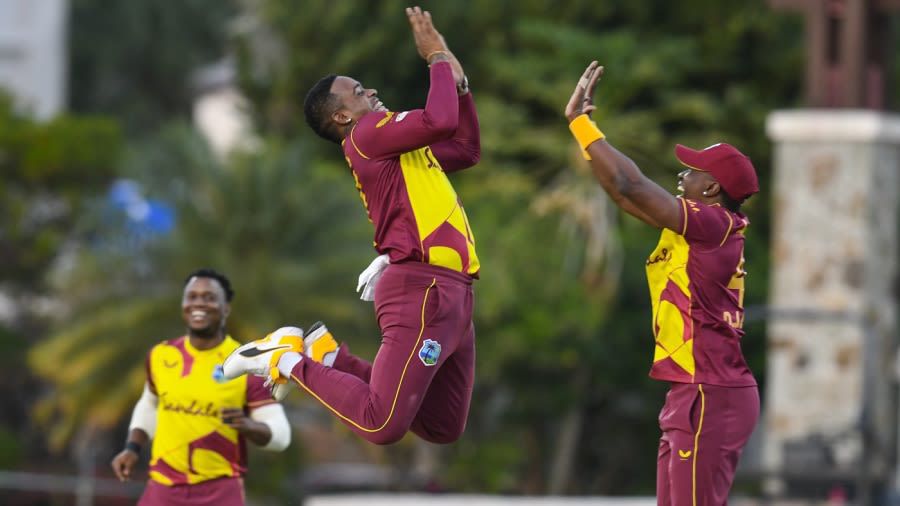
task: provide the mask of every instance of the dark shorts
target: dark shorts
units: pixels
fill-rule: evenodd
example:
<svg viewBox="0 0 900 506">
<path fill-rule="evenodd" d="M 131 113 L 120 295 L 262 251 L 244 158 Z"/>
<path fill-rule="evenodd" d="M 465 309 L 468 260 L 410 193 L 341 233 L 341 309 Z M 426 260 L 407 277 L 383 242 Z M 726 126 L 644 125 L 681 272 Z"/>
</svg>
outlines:
<svg viewBox="0 0 900 506">
<path fill-rule="evenodd" d="M 355 432 L 370 442 L 384 444 L 396 442 L 410 430 L 431 443 L 449 443 L 458 439 L 464 430 L 473 389 L 475 357 L 475 335 L 472 320 L 473 298 L 472 279 L 468 276 L 451 270 L 418 263 L 393 264 L 386 269 L 376 287 L 375 298 L 376 315 L 382 336 L 379 351 L 371 364 L 351 355 L 343 344 L 332 369 L 309 360 L 302 360 L 293 370 L 294 380 Z"/>
<path fill-rule="evenodd" d="M 243 482 L 242 478 L 221 478 L 190 485 L 183 485 L 167 486 L 149 479 L 145 490 L 138 502 L 138 506 L 244 506 L 245 500 Z"/>
<path fill-rule="evenodd" d="M 659 422 L 662 433 L 659 446 L 657 476 L 657 503 L 661 506 L 717 506 L 726 505 L 740 455 L 755 427 L 759 417 L 760 403 L 757 387 L 725 387 L 709 385 L 673 383 L 666 397 L 666 402 L 660 413 Z"/>
</svg>

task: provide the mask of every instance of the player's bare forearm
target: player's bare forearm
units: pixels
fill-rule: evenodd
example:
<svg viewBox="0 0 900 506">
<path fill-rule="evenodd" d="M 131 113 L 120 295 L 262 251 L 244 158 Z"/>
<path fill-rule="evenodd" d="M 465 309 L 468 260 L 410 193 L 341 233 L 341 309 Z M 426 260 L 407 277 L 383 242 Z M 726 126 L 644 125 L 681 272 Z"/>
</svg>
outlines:
<svg viewBox="0 0 900 506">
<path fill-rule="evenodd" d="M 269 443 L 272 436 L 271 430 L 267 424 L 254 420 L 247 415 L 242 408 L 223 408 L 221 411 L 221 416 L 224 423 L 230 427 L 236 430 L 248 440 L 258 445 L 263 446 Z"/>
<path fill-rule="evenodd" d="M 128 441 L 136 443 L 142 447 L 146 447 L 150 440 L 148 435 L 143 429 L 137 428 L 133 428 L 129 433 L 128 437 Z"/>
<path fill-rule="evenodd" d="M 624 211 L 657 228 L 668 228 L 676 230 L 681 226 L 681 209 L 675 197 L 644 175 L 632 160 L 617 150 L 605 140 L 600 140 L 589 145 L 587 151 L 591 158 L 590 162 L 594 176 L 615 203 Z"/>
<path fill-rule="evenodd" d="M 590 157 L 590 163 L 596 179 L 616 204 L 626 212 L 657 228 L 663 227 L 678 230 L 681 223 L 681 206 L 675 197 L 645 176 L 634 162 L 628 157 L 621 153 L 605 140 L 605 136 L 590 120 L 590 115 L 596 108 L 593 102 L 593 96 L 598 82 L 604 72 L 604 68 L 595 60 L 588 65 L 576 85 L 564 112 L 570 127 L 581 147 Z"/>
<path fill-rule="evenodd" d="M 249 422 L 243 429 L 239 429 L 239 432 L 243 435 L 250 441 L 259 446 L 264 446 L 268 444 L 271 439 L 272 435 L 270 428 L 265 423 L 249 420 Z"/>
</svg>

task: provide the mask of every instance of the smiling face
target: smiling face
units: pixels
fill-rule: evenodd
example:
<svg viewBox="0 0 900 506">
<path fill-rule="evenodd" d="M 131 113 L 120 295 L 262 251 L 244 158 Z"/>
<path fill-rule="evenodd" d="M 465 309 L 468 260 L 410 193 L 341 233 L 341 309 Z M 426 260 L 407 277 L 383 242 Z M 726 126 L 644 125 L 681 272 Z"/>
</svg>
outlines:
<svg viewBox="0 0 900 506">
<path fill-rule="evenodd" d="M 377 96 L 377 90 L 364 88 L 359 82 L 352 78 L 344 76 L 338 76 L 334 81 L 331 88 L 331 93 L 337 96 L 341 105 L 332 115 L 332 119 L 340 126 L 347 126 L 358 121 L 361 117 L 370 112 L 382 112 L 388 110 Z"/>
<path fill-rule="evenodd" d="M 224 330 L 225 322 L 230 311 L 230 306 L 227 301 L 224 289 L 215 279 L 203 277 L 193 277 L 185 286 L 182 302 L 182 313 L 189 330 L 191 336 L 208 339 L 218 337 Z"/>
</svg>

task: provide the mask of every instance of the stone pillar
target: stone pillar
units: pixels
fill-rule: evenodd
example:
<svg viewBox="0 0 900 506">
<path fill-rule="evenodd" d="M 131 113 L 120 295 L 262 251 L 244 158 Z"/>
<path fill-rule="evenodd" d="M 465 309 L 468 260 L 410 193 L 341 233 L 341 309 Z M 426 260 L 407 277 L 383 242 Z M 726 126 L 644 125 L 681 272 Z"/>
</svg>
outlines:
<svg viewBox="0 0 900 506">
<path fill-rule="evenodd" d="M 792 473 L 859 477 L 864 474 L 875 480 L 891 480 L 896 453 L 897 411 L 895 360 L 897 346 L 898 202 L 900 198 L 900 117 L 872 110 L 817 110 L 778 111 L 768 116 L 767 133 L 774 143 L 772 259 L 768 327 L 769 344 L 765 401 L 765 467 L 789 478 Z"/>
</svg>

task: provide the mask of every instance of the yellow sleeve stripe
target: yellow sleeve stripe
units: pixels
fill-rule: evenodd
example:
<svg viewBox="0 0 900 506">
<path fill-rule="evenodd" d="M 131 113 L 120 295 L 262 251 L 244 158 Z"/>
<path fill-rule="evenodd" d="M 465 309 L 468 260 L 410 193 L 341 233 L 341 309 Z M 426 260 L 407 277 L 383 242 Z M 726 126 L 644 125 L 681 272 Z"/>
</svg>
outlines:
<svg viewBox="0 0 900 506">
<path fill-rule="evenodd" d="M 726 212 L 726 216 L 728 217 L 729 221 L 729 226 L 719 246 L 721 247 L 725 242 L 729 236 L 732 230 L 734 224 L 733 219 L 730 214 L 731 213 Z"/>
<path fill-rule="evenodd" d="M 432 288 L 436 286 L 436 278 L 432 282 L 426 290 L 421 307 L 421 324 L 417 339 L 403 368 L 393 399 L 389 413 L 382 425 L 376 428 L 363 427 L 345 415 L 341 413 L 314 392 L 307 386 L 296 376 L 292 374 L 291 378 L 302 388 L 334 414 L 347 423 L 361 431 L 369 433 L 376 433 L 384 429 L 392 419 L 407 370 L 420 345 L 425 328 L 425 312 L 426 304 Z"/>
<path fill-rule="evenodd" d="M 387 112 L 385 117 L 377 123 L 375 127 L 377 128 L 381 128 L 382 127 L 390 121 L 394 113 L 390 111 L 388 112 Z"/>
<path fill-rule="evenodd" d="M 679 198 L 682 206 L 683 216 L 683 223 L 682 230 L 680 235 L 685 236 L 688 222 L 688 218 L 687 205 L 684 198 Z"/>
<path fill-rule="evenodd" d="M 349 136 L 351 143 L 352 144 L 354 148 L 361 157 L 367 160 L 371 159 L 363 153 L 358 147 L 355 142 L 353 138 L 353 132 L 355 131 L 356 125 L 354 125 L 353 130 L 352 128 Z"/>
</svg>

